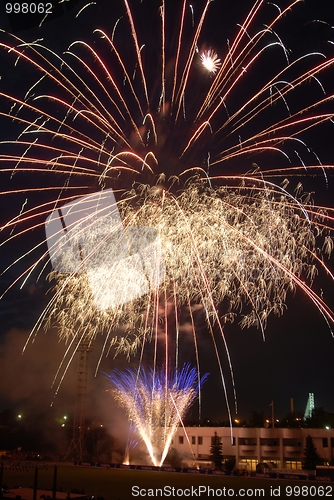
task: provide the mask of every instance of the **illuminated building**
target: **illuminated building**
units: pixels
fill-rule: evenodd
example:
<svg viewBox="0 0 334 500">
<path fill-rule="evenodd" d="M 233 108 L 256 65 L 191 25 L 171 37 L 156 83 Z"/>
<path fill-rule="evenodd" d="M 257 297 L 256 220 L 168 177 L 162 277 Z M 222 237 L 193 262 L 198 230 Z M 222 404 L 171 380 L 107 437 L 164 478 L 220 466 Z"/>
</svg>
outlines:
<svg viewBox="0 0 334 500">
<path fill-rule="evenodd" d="M 274 468 L 293 469 L 301 469 L 307 435 L 311 436 L 319 454 L 324 461 L 330 461 L 334 455 L 334 429 L 288 428 L 267 428 L 233 427 L 231 436 L 231 427 L 179 427 L 174 437 L 172 447 L 178 451 L 189 465 L 193 464 L 207 466 L 210 461 L 210 454 L 211 440 L 215 433 L 222 439 L 222 450 L 224 459 L 235 459 L 236 467 L 240 469 L 255 470 L 258 463 L 265 463 Z"/>
</svg>

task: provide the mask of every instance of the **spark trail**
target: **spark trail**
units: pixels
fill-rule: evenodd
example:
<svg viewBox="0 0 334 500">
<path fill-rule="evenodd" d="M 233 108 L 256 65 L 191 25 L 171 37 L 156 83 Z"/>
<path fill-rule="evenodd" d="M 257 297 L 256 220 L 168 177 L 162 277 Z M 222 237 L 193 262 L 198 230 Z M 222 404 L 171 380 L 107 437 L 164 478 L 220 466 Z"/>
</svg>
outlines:
<svg viewBox="0 0 334 500">
<path fill-rule="evenodd" d="M 94 32 L 94 41 L 79 40 L 70 44 L 62 56 L 38 40 L 28 42 L 15 35 L 0 33 L 3 67 L 15 61 L 15 70 L 29 74 L 26 91 L 17 96 L 3 77 L 0 84 L 0 118 L 18 130 L 15 140 L 3 139 L 0 144 L 1 196 L 13 213 L 2 225 L 1 251 L 14 246 L 23 250 L 2 272 L 11 278 L 4 284 L 2 297 L 11 289 L 49 276 L 54 293 L 32 331 L 31 338 L 43 327 L 58 326 L 60 338 L 68 342 L 67 356 L 72 359 L 71 347 L 87 337 L 91 342 L 100 334 L 105 335 L 101 356 L 114 345 L 117 352 L 135 353 L 153 337 L 157 349 L 159 329 L 167 336 L 168 305 L 172 302 L 178 341 L 182 308 L 190 312 L 197 361 L 200 356 L 192 307 L 202 308 L 217 356 L 226 395 L 226 386 L 219 353 L 222 346 L 227 350 L 223 323 L 238 319 L 243 327 L 258 326 L 264 335 L 268 316 L 285 312 L 288 295 L 299 287 L 322 314 L 330 329 L 334 314 L 324 298 L 312 288 L 318 269 L 323 269 L 332 283 L 333 277 L 326 260 L 332 249 L 333 207 L 315 206 L 311 194 L 298 187 L 299 195 L 288 192 L 289 178 L 308 181 L 310 176 L 322 177 L 326 188 L 331 185 L 333 164 L 323 164 L 313 149 L 314 128 L 327 132 L 333 127 L 333 87 L 326 79 L 333 67 L 330 37 L 322 38 L 322 48 L 295 55 L 286 48 L 280 29 L 301 1 L 275 5 L 256 0 L 230 40 L 221 35 L 209 52 L 207 39 L 218 2 L 201 1 L 191 10 L 185 0 L 177 3 L 162 0 L 157 8 L 146 11 L 148 5 L 118 0 L 121 16 Z M 42 229 L 51 212 L 81 197 L 109 188 L 114 189 L 125 232 L 134 226 L 153 228 L 159 235 L 164 265 L 163 282 L 138 299 L 100 311 L 94 302 L 86 273 L 50 273 L 49 257 L 43 237 L 32 243 L 27 236 Z M 116 234 L 102 221 L 87 237 L 89 248 L 83 266 L 100 255 L 107 261 L 111 242 L 115 245 Z M 101 270 L 100 282 L 114 283 L 114 276 Z M 330 26 L 315 19 L 309 25 L 331 30 Z M 89 12 L 93 5 L 81 12 L 79 20 Z M 210 65 L 205 69 L 203 58 L 210 58 Z M 105 235 L 95 244 L 96 233 Z M 132 281 L 131 273 L 121 281 Z"/>
</svg>

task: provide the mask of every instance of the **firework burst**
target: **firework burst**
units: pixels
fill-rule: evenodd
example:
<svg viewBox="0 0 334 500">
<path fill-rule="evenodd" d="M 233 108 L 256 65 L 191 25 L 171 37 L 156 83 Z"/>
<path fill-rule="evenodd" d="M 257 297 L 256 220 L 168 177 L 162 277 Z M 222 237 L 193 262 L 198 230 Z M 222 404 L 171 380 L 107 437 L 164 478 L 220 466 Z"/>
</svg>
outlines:
<svg viewBox="0 0 334 500">
<path fill-rule="evenodd" d="M 172 440 L 175 433 L 186 412 L 194 401 L 197 395 L 199 387 L 204 383 L 206 376 L 198 380 L 197 368 L 192 368 L 187 364 L 180 370 L 168 371 L 165 367 L 152 369 L 145 373 L 143 366 L 137 373 L 129 370 L 124 372 L 114 371 L 108 378 L 112 385 L 111 391 L 120 406 L 124 408 L 133 424 L 136 428 L 145 444 L 153 464 L 161 466 L 164 462 Z"/>
<path fill-rule="evenodd" d="M 211 49 L 210 49 L 206 51 L 203 51 L 200 55 L 201 62 L 203 66 L 209 73 L 213 73 L 213 74 L 217 73 L 218 70 L 221 64 L 221 60 L 219 59 L 217 54 Z"/>
<path fill-rule="evenodd" d="M 200 51 L 210 9 L 214 9 L 214 2 L 204 0 L 194 13 L 184 0 L 176 8 L 164 1 L 148 16 L 135 16 L 137 6 L 121 1 L 122 15 L 109 30 L 96 29 L 96 42 L 74 41 L 62 57 L 38 41 L 28 43 L 13 35 L 4 35 L 0 44 L 5 57 L 32 68 L 37 76 L 21 99 L 4 90 L 0 92 L 2 116 L 22 128 L 15 141 L 2 141 L 0 157 L 4 182 L 8 187 L 1 195 L 28 196 L 32 203 L 23 202 L 17 214 L 3 224 L 3 247 L 15 243 L 32 229 L 43 228 L 49 214 L 85 195 L 110 188 L 114 189 L 126 236 L 135 228 L 149 227 L 159 235 L 164 266 L 162 283 L 154 289 L 147 279 L 148 292 L 134 300 L 99 309 L 93 299 L 90 275 L 86 272 L 66 274 L 52 271 L 53 295 L 32 332 L 57 323 L 61 337 L 69 342 L 67 353 L 81 341 L 92 342 L 100 332 L 106 335 L 102 352 L 109 352 L 110 342 L 120 351 L 133 353 L 158 331 L 162 311 L 170 301 L 174 304 L 177 333 L 180 308 L 186 306 L 192 318 L 196 355 L 198 361 L 195 326 L 191 312 L 194 304 L 200 304 L 206 318 L 209 332 L 216 346 L 217 334 L 225 344 L 223 323 L 241 315 L 241 326 L 257 325 L 264 332 L 268 316 L 285 312 L 287 294 L 299 288 L 308 295 L 330 326 L 333 321 L 333 312 L 311 287 L 318 268 L 323 268 L 332 280 L 324 258 L 331 250 L 332 209 L 314 206 L 311 197 L 298 186 L 298 193 L 292 195 L 275 179 L 321 174 L 327 183 L 333 166 L 323 165 L 304 139 L 316 125 L 331 125 L 333 94 L 326 92 L 320 78 L 332 68 L 334 59 L 321 51 L 307 52 L 290 61 L 290 54 L 278 33 L 280 23 L 300 1 L 295 1 L 281 9 L 257 0 L 232 39 L 221 44 L 218 57 L 212 50 Z M 19 271 L 7 290 L 20 282 L 21 286 L 49 272 L 49 256 L 44 239 L 25 251 L 3 272 L 10 272 L 31 256 L 38 255 L 26 269 Z M 87 250 L 81 262 L 86 269 L 101 256 L 105 262 L 117 236 L 102 217 L 87 233 Z M 107 293 L 116 278 L 109 270 L 102 270 L 98 286 Z M 243 167 L 254 155 L 271 168 Z M 204 77 L 200 67 L 202 59 L 210 60 L 210 79 Z M 267 24 L 259 26 L 257 19 L 266 10 Z M 143 32 L 152 37 L 145 46 Z M 132 273 L 120 282 L 134 280 Z"/>
<path fill-rule="evenodd" d="M 49 306 L 55 308 L 55 315 L 60 325 L 60 332 L 65 338 L 74 336 L 72 325 L 79 322 L 79 330 L 83 331 L 85 325 L 97 325 L 86 333 L 94 338 L 99 331 L 112 330 L 123 327 L 122 339 L 130 342 L 131 351 L 135 351 L 139 336 L 150 336 L 154 333 L 159 296 L 171 298 L 177 307 L 198 303 L 202 305 L 209 322 L 219 322 L 216 305 L 226 301 L 225 321 L 232 321 L 238 312 L 243 312 L 242 327 L 257 325 L 263 333 L 270 314 L 282 315 L 284 311 L 287 293 L 301 287 L 329 321 L 333 321 L 333 316 L 324 303 L 300 277 L 306 277 L 311 285 L 316 274 L 316 266 L 331 250 L 331 240 L 324 222 L 326 214 L 312 207 L 307 207 L 275 186 L 264 188 L 241 186 L 238 190 L 225 187 L 211 189 L 201 179 L 190 183 L 176 195 L 166 191 L 157 194 L 156 190 L 150 186 L 141 186 L 140 194 L 133 192 L 128 196 L 139 201 L 140 205 L 126 202 L 119 204 L 126 231 L 135 227 L 140 230 L 145 222 L 150 221 L 150 225 L 160 235 L 163 260 L 165 264 L 162 283 L 142 297 L 106 311 L 100 311 L 92 297 L 91 289 L 85 275 L 57 275 L 58 281 L 54 301 Z M 98 227 L 103 237 L 98 245 L 93 230 L 91 236 L 92 242 L 87 244 L 90 250 L 86 265 L 97 256 L 100 262 L 106 262 L 110 257 L 115 235 L 107 219 L 105 227 L 102 220 Z M 119 269 L 103 267 L 102 276 L 95 279 L 105 282 L 102 292 L 109 296 L 108 283 L 120 288 L 116 295 L 121 297 L 124 284 L 119 278 Z M 54 309 L 49 309 L 46 315 L 51 320 Z M 322 241 L 322 251 L 317 245 Z M 132 280 L 136 280 L 136 274 L 132 274 Z"/>
</svg>

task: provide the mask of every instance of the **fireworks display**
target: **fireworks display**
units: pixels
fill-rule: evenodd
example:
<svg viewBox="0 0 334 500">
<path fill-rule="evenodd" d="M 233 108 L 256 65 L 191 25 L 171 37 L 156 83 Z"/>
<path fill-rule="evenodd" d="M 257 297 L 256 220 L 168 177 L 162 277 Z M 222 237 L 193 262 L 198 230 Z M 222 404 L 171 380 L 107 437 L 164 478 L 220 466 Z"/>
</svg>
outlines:
<svg viewBox="0 0 334 500">
<path fill-rule="evenodd" d="M 49 253 L 53 267 L 58 273 L 73 274 L 86 274 L 96 306 L 100 310 L 110 309 L 123 304 L 148 293 L 149 289 L 156 289 L 161 281 L 163 272 L 163 264 L 161 260 L 161 246 L 158 232 L 149 227 L 141 226 L 131 226 L 124 230 L 112 189 L 108 189 L 79 199 L 53 212 L 46 222 L 46 230 Z M 129 278 L 130 273 L 132 277 L 131 282 Z"/>
<path fill-rule="evenodd" d="M 176 307 L 193 303 L 201 304 L 209 322 L 220 322 L 216 305 L 226 301 L 225 321 L 232 320 L 239 311 L 243 314 L 242 327 L 256 325 L 264 332 L 268 316 L 272 313 L 280 316 L 284 312 L 287 293 L 301 287 L 329 321 L 333 320 L 332 314 L 325 304 L 300 277 L 306 276 L 311 284 L 316 273 L 316 264 L 322 255 L 331 251 L 331 242 L 324 225 L 325 214 L 313 208 L 308 210 L 297 200 L 281 192 L 278 187 L 258 188 L 241 187 L 237 190 L 224 187 L 213 189 L 199 182 L 190 184 L 176 196 L 168 192 L 158 193 L 149 186 L 143 186 L 139 207 L 126 203 L 120 205 L 123 219 L 132 229 L 137 223 L 139 230 L 147 220 L 160 236 L 163 260 L 166 264 L 162 282 L 157 290 L 153 287 L 151 292 L 121 307 L 113 308 L 107 314 L 99 312 L 92 298 L 91 289 L 81 275 L 59 277 L 56 291 L 56 316 L 61 325 L 60 332 L 66 336 L 72 336 L 74 322 L 80 326 L 79 331 L 84 331 L 86 325 L 93 327 L 86 333 L 93 338 L 104 331 L 123 327 L 123 347 L 128 340 L 128 348 L 134 351 L 140 336 L 153 336 L 157 319 L 159 295 L 172 299 Z M 96 260 L 95 254 L 105 261 L 101 256 L 101 246 L 108 250 L 116 237 L 108 224 L 109 232 L 104 231 L 103 245 L 97 245 L 93 232 L 89 258 Z M 123 273 L 120 280 L 118 269 L 103 269 L 103 279 L 116 287 L 127 281 Z M 137 276 L 131 271 L 131 287 Z M 322 252 L 316 245 L 322 240 Z M 109 290 L 107 283 L 102 291 Z M 140 274 L 138 288 L 142 278 Z M 122 296 L 121 290 L 117 295 Z"/>
<path fill-rule="evenodd" d="M 146 373 L 142 367 L 138 372 L 127 371 L 123 372 L 115 371 L 108 377 L 112 385 L 111 391 L 121 407 L 125 408 L 128 415 L 144 442 L 153 464 L 159 466 L 163 464 L 175 433 L 186 412 L 196 398 L 199 387 L 204 383 L 206 375 L 199 382 L 197 369 L 186 364 L 180 370 L 176 369 L 171 373 L 166 367 L 151 369 Z"/>
<path fill-rule="evenodd" d="M 201 62 L 204 68 L 208 71 L 215 74 L 218 70 L 220 66 L 220 62 L 221 62 L 216 53 L 211 49 L 207 50 L 209 51 L 205 51 L 200 54 Z"/>
<path fill-rule="evenodd" d="M 214 345 L 227 401 L 227 391 L 217 343 L 223 343 L 231 367 L 223 324 L 237 319 L 242 327 L 258 326 L 264 336 L 268 316 L 284 314 L 288 295 L 300 288 L 322 315 L 330 330 L 334 315 L 325 297 L 311 286 L 320 268 L 332 281 L 333 277 L 325 262 L 332 250 L 333 208 L 314 205 L 312 194 L 303 191 L 302 181 L 310 175 L 321 177 L 328 188 L 334 166 L 323 163 L 307 142 L 316 126 L 331 127 L 334 118 L 333 95 L 322 81 L 333 67 L 330 41 L 320 49 L 292 56 L 279 33 L 282 23 L 299 4 L 299 0 L 280 6 L 257 0 L 229 40 L 217 35 L 218 43 L 206 42 L 210 28 L 207 22 L 216 2 L 202 0 L 193 8 L 185 0 L 175 3 L 162 0 L 156 8 L 119 0 L 120 15 L 111 21 L 108 30 L 96 29 L 94 42 L 74 41 L 61 56 L 38 40 L 26 43 L 17 36 L 2 33 L 0 47 L 6 63 L 12 62 L 31 71 L 24 94 L 19 97 L 2 88 L 0 95 L 1 117 L 21 130 L 16 140 L 1 140 L 0 156 L 3 196 L 24 197 L 16 213 L 2 225 L 3 250 L 46 224 L 49 250 L 44 237 L 33 244 L 3 270 L 3 275 L 17 273 L 3 292 L 49 276 L 53 292 L 30 335 L 56 324 L 60 338 L 69 343 L 65 356 L 81 342 L 93 343 L 98 335 L 104 335 L 101 356 L 114 347 L 116 353 L 142 354 L 147 341 L 154 339 L 154 368 L 146 375 L 144 371 L 117 373 L 111 378 L 116 398 L 136 423 L 154 463 L 163 463 L 175 425 L 195 398 L 197 382 L 193 370 L 169 372 L 168 329 L 168 307 L 172 303 L 176 343 L 175 356 L 177 362 L 181 311 L 187 310 L 191 320 L 196 360 L 199 364 L 194 307 L 201 309 Z M 80 215 L 85 231 L 67 231 L 67 221 L 77 203 L 112 192 L 117 204 L 117 216 Z M 155 368 L 161 330 L 165 336 L 163 353 L 167 374 Z M 158 445 L 156 431 L 158 424 L 167 429 Z M 94 7 L 93 2 L 80 12 L 83 17 Z M 52 220 L 59 229 L 48 233 Z M 289 179 L 298 180 L 290 191 Z M 50 260 L 55 268 L 50 274 Z"/>
</svg>

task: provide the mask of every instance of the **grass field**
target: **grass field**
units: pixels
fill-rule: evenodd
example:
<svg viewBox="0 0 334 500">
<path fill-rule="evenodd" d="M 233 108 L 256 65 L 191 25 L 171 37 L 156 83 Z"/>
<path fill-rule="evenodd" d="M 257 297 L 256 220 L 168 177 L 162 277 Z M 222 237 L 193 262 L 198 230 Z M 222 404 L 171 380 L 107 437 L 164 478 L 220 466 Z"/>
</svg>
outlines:
<svg viewBox="0 0 334 500">
<path fill-rule="evenodd" d="M 136 498 L 195 498 L 199 497 L 204 499 L 217 498 L 230 498 L 234 496 L 251 498 L 317 498 L 321 497 L 334 498 L 334 488 L 329 484 L 295 481 L 262 479 L 256 478 L 230 477 L 162 472 L 155 472 L 131 470 L 108 469 L 59 465 L 57 486 L 67 493 L 75 489 L 84 490 L 86 495 L 103 496 L 105 500 L 132 500 Z M 3 480 L 10 488 L 19 487 L 29 487 L 33 485 L 34 469 L 22 470 L 10 470 L 6 468 L 3 475 Z M 45 469 L 39 469 L 38 488 L 52 489 L 53 475 L 53 465 Z M 166 487 L 165 491 L 154 491 Z M 198 490 L 201 485 L 202 490 Z"/>
</svg>

